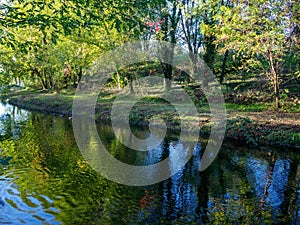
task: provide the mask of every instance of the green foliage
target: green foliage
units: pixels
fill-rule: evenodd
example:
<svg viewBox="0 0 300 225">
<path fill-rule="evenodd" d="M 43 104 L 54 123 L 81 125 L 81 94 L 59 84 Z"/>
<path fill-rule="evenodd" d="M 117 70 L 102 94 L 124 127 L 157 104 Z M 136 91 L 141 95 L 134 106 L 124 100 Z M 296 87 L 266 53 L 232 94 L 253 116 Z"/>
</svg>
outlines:
<svg viewBox="0 0 300 225">
<path fill-rule="evenodd" d="M 234 140 L 241 144 L 244 143 L 249 146 L 256 147 L 260 145 L 267 146 L 273 146 L 279 148 L 291 147 L 295 148 L 300 146 L 299 131 L 298 133 L 288 130 L 280 128 L 270 128 L 266 126 L 260 125 L 256 121 L 251 120 L 247 117 L 242 117 L 238 116 L 238 117 L 228 120 L 227 124 L 226 137 L 231 140 Z"/>
<path fill-rule="evenodd" d="M 121 44 L 127 41 L 137 39 L 140 26 L 140 22 L 134 9 L 136 3 L 128 4 L 123 1 L 107 1 L 102 3 L 95 1 L 83 2 L 74 0 L 67 3 L 59 1 L 46 1 L 42 2 L 30 1 L 13 1 L 8 4 L 1 2 L 1 8 L 5 9 L 0 16 L 1 52 L 0 60 L 1 70 L 1 79 L 3 84 L 19 82 L 39 88 L 48 89 L 59 89 L 71 85 L 75 86 L 80 80 L 84 70 L 103 52 Z M 66 74 L 66 69 L 70 71 Z"/>
<path fill-rule="evenodd" d="M 292 45 L 289 43 L 286 30 L 294 25 L 289 19 L 290 7 L 285 1 L 278 1 L 272 2 L 261 0 L 255 0 L 250 3 L 242 2 L 238 2 L 232 7 L 228 7 L 222 6 L 220 12 L 215 18 L 220 22 L 214 27 L 213 31 L 216 35 L 216 44 L 219 48 L 219 52 L 224 54 L 228 50 L 234 51 L 235 58 L 238 58 L 244 62 L 244 67 L 249 71 L 252 69 L 258 69 L 262 71 L 269 70 L 264 74 L 267 75 L 272 82 L 272 86 L 274 86 L 274 94 L 277 108 L 279 105 L 279 100 L 280 77 L 284 71 L 281 65 L 284 58 L 289 51 Z"/>
<path fill-rule="evenodd" d="M 227 137 L 230 139 L 238 141 L 240 143 L 244 143 L 253 147 L 256 147 L 258 144 L 257 140 L 258 142 L 257 136 L 255 130 L 256 130 L 256 126 L 252 120 L 251 120 L 247 117 L 239 117 L 241 116 L 232 119 L 229 119 L 227 123 Z"/>
<path fill-rule="evenodd" d="M 196 106 L 201 107 L 208 104 L 206 97 L 201 87 L 197 86 L 196 87 L 191 85 L 185 87 L 185 90 L 189 95 L 193 101 Z"/>
<path fill-rule="evenodd" d="M 250 3 L 235 1 L 158 0 L 147 2 L 140 0 L 136 1 L 114 0 L 102 1 L 90 0 L 86 1 L 72 0 L 67 2 L 57 1 L 32 1 L 15 0 L 0 3 L 1 8 L 0 19 L 0 84 L 15 84 L 33 87 L 39 89 L 54 89 L 59 90 L 65 88 L 76 87 L 82 76 L 94 60 L 104 52 L 130 41 L 158 39 L 177 43 L 187 48 L 187 52 L 201 56 L 208 65 L 219 78 L 221 82 L 233 83 L 242 77 L 242 84 L 251 79 L 253 86 L 245 85 L 245 89 L 254 89 L 259 86 L 267 93 L 274 88 L 272 97 L 278 100 L 278 104 L 285 108 L 291 94 L 284 95 L 279 89 L 290 89 L 291 80 L 299 80 L 299 17 L 298 13 L 299 5 L 298 1 L 292 0 L 291 4 L 281 0 L 273 2 L 261 0 L 254 0 Z M 183 80 L 188 84 L 190 80 L 181 75 L 176 77 L 178 71 L 170 65 L 161 64 L 159 71 L 156 66 L 148 65 L 126 68 L 118 74 L 111 75 L 119 89 L 130 83 L 132 79 L 148 75 L 150 69 L 165 76 L 179 81 Z M 248 103 L 262 100 L 251 98 Z M 270 82 L 270 88 L 266 89 L 265 83 Z M 197 96 L 200 103 L 204 101 L 201 96 Z M 187 90 L 192 93 L 188 86 Z"/>
<path fill-rule="evenodd" d="M 300 143 L 300 132 L 296 133 L 293 133 L 293 140 L 299 147 Z"/>
<path fill-rule="evenodd" d="M 294 146 L 299 146 L 300 144 L 300 133 L 290 132 L 288 132 L 279 128 L 278 130 L 272 131 L 268 133 L 264 136 L 261 138 L 268 144 L 274 146 L 287 146 L 285 147 Z"/>
<path fill-rule="evenodd" d="M 285 112 L 298 112 L 299 114 L 300 110 L 300 103 L 298 99 L 296 99 L 293 101 L 284 102 L 283 107 L 282 111 L 283 110 Z"/>
</svg>

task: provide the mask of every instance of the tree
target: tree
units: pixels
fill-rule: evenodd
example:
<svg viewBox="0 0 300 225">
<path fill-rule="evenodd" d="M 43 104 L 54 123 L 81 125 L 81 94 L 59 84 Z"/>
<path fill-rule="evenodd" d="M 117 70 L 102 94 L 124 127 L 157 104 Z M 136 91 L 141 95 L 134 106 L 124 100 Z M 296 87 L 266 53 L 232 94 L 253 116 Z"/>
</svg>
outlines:
<svg viewBox="0 0 300 225">
<path fill-rule="evenodd" d="M 160 7 L 161 7 L 161 11 L 160 18 L 162 22 L 161 31 L 159 35 L 160 40 L 170 42 L 176 44 L 177 42 L 177 34 L 180 17 L 180 13 L 178 5 L 180 3 L 176 0 L 169 1 L 165 0 L 162 0 Z M 165 87 L 167 90 L 171 88 L 171 82 L 173 74 L 173 66 L 170 64 L 162 63 L 162 69 L 164 74 L 165 80 Z M 169 62 L 172 62 L 174 57 L 174 50 L 173 48 L 171 49 L 167 49 L 165 53 L 164 58 L 168 59 Z"/>
<path fill-rule="evenodd" d="M 10 48 L 11 57 L 0 57 L 0 63 L 4 77 L 12 73 L 12 66 L 17 64 L 10 62 L 13 57 L 21 65 L 19 71 L 13 74 L 22 74 L 22 78 L 38 79 L 43 89 L 62 87 L 62 84 L 75 86 L 80 80 L 84 70 L 88 67 L 93 60 L 103 52 L 118 46 L 125 42 L 139 40 L 141 32 L 145 10 L 149 4 L 140 4 L 144 1 L 137 1 L 133 2 L 108 0 L 109 1 L 84 1 L 74 0 L 66 2 L 46 0 L 42 2 L 38 1 L 29 1 L 16 0 L 5 3 L 0 3 L 1 14 L 0 15 L 0 45 Z M 13 69 L 18 68 L 18 66 L 14 66 Z M 1 79 L 5 81 L 8 79 Z"/>
<path fill-rule="evenodd" d="M 179 22 L 181 17 L 180 12 L 180 0 L 158 0 L 153 2 L 149 5 L 148 14 L 145 21 L 145 30 L 143 39 L 149 40 L 154 36 L 156 40 L 168 42 L 176 44 L 178 40 Z M 161 65 L 165 80 L 165 87 L 167 90 L 171 88 L 171 82 L 173 75 L 173 66 L 169 64 L 165 63 L 161 63 Z M 170 48 L 171 49 L 166 49 L 163 56 L 167 61 L 172 62 L 174 57 L 174 49 Z"/>
<path fill-rule="evenodd" d="M 275 108 L 278 109 L 279 107 L 280 85 L 282 72 L 282 64 L 283 58 L 288 51 L 289 46 L 287 42 L 287 30 L 290 26 L 288 4 L 281 0 L 276 1 L 254 0 L 252 1 L 246 1 L 242 2 L 236 1 L 233 8 L 232 7 L 222 6 L 219 14 L 215 17 L 219 23 L 214 26 L 214 32 L 216 35 L 216 44 L 221 54 L 225 54 L 229 50 L 234 50 L 237 55 L 243 58 L 246 65 L 250 68 L 258 67 L 266 71 L 266 74 L 272 84 L 273 88 L 275 103 Z"/>
<path fill-rule="evenodd" d="M 207 28 L 213 26 L 216 22 L 214 17 L 218 11 L 221 5 L 225 4 L 224 2 L 208 0 L 203 1 L 197 0 L 182 0 L 180 9 L 181 19 L 181 25 L 180 29 L 183 34 L 182 37 L 184 44 L 186 44 L 188 48 L 190 57 L 195 67 L 198 62 L 197 62 L 194 56 L 200 54 L 205 62 L 211 69 L 215 71 L 215 59 L 217 55 L 215 46 L 214 42 L 215 38 L 214 34 L 209 34 L 206 32 Z"/>
</svg>

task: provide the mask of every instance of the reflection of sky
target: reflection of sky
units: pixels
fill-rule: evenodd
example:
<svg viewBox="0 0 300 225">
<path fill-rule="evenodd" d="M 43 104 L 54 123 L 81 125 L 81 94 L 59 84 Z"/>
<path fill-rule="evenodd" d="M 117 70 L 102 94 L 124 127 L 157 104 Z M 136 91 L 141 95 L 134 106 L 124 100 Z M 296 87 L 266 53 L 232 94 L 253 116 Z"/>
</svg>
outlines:
<svg viewBox="0 0 300 225">
<path fill-rule="evenodd" d="M 173 213 L 178 216 L 179 213 L 184 212 L 188 215 L 183 216 L 186 220 L 189 214 L 191 216 L 195 214 L 198 204 L 197 187 L 186 181 L 186 179 L 190 179 L 194 176 L 199 173 L 200 156 L 200 152 L 201 148 L 198 142 L 193 145 L 193 156 L 190 160 L 191 166 L 185 169 L 186 170 L 181 170 L 169 179 L 170 185 L 166 181 L 164 185 L 164 190 L 165 204 L 173 205 Z M 188 155 L 188 148 L 192 146 L 185 146 L 181 143 L 175 144 L 170 144 L 170 166 L 172 169 L 176 168 L 176 164 L 180 161 L 185 162 Z M 172 202 L 170 203 L 170 199 Z"/>
<path fill-rule="evenodd" d="M 162 160 L 163 154 L 163 149 L 162 145 L 159 145 L 159 146 L 152 150 L 148 151 L 147 150 L 147 154 L 146 159 L 142 159 L 145 160 L 147 163 L 147 165 L 150 165 L 158 163 Z M 154 177 L 156 173 L 160 172 L 154 169 L 152 170 L 150 169 L 146 171 L 147 173 L 147 177 Z"/>
<path fill-rule="evenodd" d="M 208 183 L 203 183 L 207 179 L 198 172 L 200 160 L 201 146 L 197 144 L 193 146 L 193 156 L 185 168 L 167 180 L 160 184 L 162 188 L 161 196 L 157 197 L 155 205 L 148 209 L 142 208 L 140 221 L 144 221 L 142 216 L 149 215 L 146 219 L 152 222 L 143 224 L 158 224 L 161 218 L 171 223 L 175 221 L 179 224 L 183 224 L 198 220 L 202 221 L 204 214 L 217 221 L 219 220 L 219 211 L 225 214 L 221 216 L 231 221 L 243 220 L 249 216 L 256 217 L 256 212 L 253 208 L 257 207 L 267 214 L 259 214 L 257 219 L 266 219 L 270 217 L 276 221 L 281 221 L 280 217 L 288 215 L 281 215 L 281 206 L 285 198 L 284 194 L 288 183 L 288 177 L 290 170 L 290 163 L 289 159 L 275 158 L 274 167 L 271 172 L 270 167 L 271 159 L 267 160 L 262 157 L 257 157 L 253 154 L 249 154 L 240 156 L 237 153 L 230 158 L 230 164 L 223 161 L 216 161 L 212 168 L 213 171 L 209 173 Z M 170 168 L 175 168 L 177 163 L 184 159 L 185 155 L 179 152 L 186 149 L 186 146 L 179 142 L 172 142 L 169 144 L 170 156 Z M 269 182 L 266 196 L 264 193 L 267 181 Z M 202 189 L 199 185 L 208 185 L 207 188 Z M 300 196 L 296 204 L 300 206 Z M 264 203 L 259 202 L 263 199 Z M 250 216 L 248 214 L 253 212 Z"/>
<path fill-rule="evenodd" d="M 28 111 L 20 109 L 21 108 L 15 107 L 13 106 L 8 104 L 4 105 L 1 102 L 0 105 L 0 117 L 8 114 L 9 115 L 14 116 L 14 122 L 20 122 L 24 121 L 28 119 Z"/>
<path fill-rule="evenodd" d="M 253 183 L 255 192 L 259 199 L 262 199 L 266 185 L 266 183 L 269 182 L 269 186 L 267 190 L 267 194 L 265 200 L 266 204 L 276 208 L 280 206 L 284 200 L 284 193 L 288 180 L 288 176 L 290 168 L 290 164 L 288 160 L 278 159 L 276 161 L 273 169 L 273 173 L 270 175 L 270 170 L 268 162 L 254 158 L 249 158 L 247 165 L 247 171 L 248 179 Z M 269 175 L 271 180 L 267 181 L 268 177 Z"/>
<path fill-rule="evenodd" d="M 259 198 L 263 196 L 264 190 L 265 185 L 267 180 L 268 174 L 268 166 L 269 166 L 267 161 L 262 160 L 255 158 L 252 157 L 248 158 L 246 165 L 248 166 L 246 168 L 246 172 L 249 182 L 250 180 L 250 184 L 253 184 L 255 193 Z"/>
<path fill-rule="evenodd" d="M 5 108 L 1 103 L 0 105 L 0 116 L 4 115 L 5 113 Z"/>
<path fill-rule="evenodd" d="M 268 191 L 269 193 L 268 197 L 266 198 L 266 202 L 272 206 L 275 207 L 279 207 L 282 203 L 284 200 L 284 193 L 286 185 L 287 185 L 289 172 L 290 168 L 290 164 L 288 160 L 277 159 L 275 163 L 274 170 L 274 171 L 272 175 L 271 184 Z"/>
<path fill-rule="evenodd" d="M 154 164 L 160 162 L 162 159 L 163 153 L 163 149 L 162 145 L 159 145 L 159 146 L 152 150 L 147 151 L 147 164 Z"/>
<path fill-rule="evenodd" d="M 29 112 L 10 105 L 8 104 L 4 105 L 0 103 L 0 135 L 4 135 L 5 131 L 6 133 L 5 128 L 6 126 L 10 126 L 14 136 L 18 134 L 18 125 L 22 122 L 28 120 L 29 114 Z"/>
<path fill-rule="evenodd" d="M 144 209 L 141 211 L 148 211 L 151 224 L 155 224 L 159 223 L 160 215 L 170 221 L 177 220 L 183 223 L 195 221 L 195 218 L 198 205 L 197 185 L 190 183 L 189 180 L 194 178 L 199 174 L 198 168 L 199 170 L 201 146 L 197 143 L 186 145 L 179 141 L 171 141 L 168 146 L 170 159 L 169 164 L 170 170 L 178 171 L 178 165 L 179 165 L 185 162 L 188 156 L 189 148 L 192 148 L 193 152 L 193 156 L 189 162 L 189 166 L 184 169 L 180 169 L 177 173 L 165 181 L 163 183 L 163 192 L 161 201 L 155 210 L 151 209 Z M 148 156 L 154 157 L 154 161 L 163 156 L 162 155 L 163 150 L 161 146 L 161 151 L 149 151 Z M 141 213 L 140 216 L 145 214 Z"/>
<path fill-rule="evenodd" d="M 170 159 L 169 163 L 170 169 L 172 172 L 173 173 L 176 171 L 178 171 L 178 165 L 186 164 L 185 163 L 187 158 L 188 152 L 188 150 L 184 148 L 183 144 L 179 142 L 177 143 L 175 143 L 171 142 L 169 146 L 170 156 L 169 154 Z M 180 169 L 180 171 L 178 173 L 182 174 L 182 169 Z"/>
<path fill-rule="evenodd" d="M 56 220 L 55 216 L 48 212 L 59 212 L 56 208 L 52 207 L 53 201 L 46 197 L 42 195 L 38 196 L 40 200 L 38 200 L 37 198 L 30 195 L 26 196 L 26 201 L 21 194 L 16 185 L 12 182 L 12 179 L 4 176 L 0 176 L 0 223 L 7 224 L 25 224 L 24 221 L 26 221 L 26 224 L 42 224 L 39 218 L 44 221 L 48 224 L 62 224 Z M 45 209 L 45 207 L 41 201 L 42 200 L 50 206 Z"/>
</svg>

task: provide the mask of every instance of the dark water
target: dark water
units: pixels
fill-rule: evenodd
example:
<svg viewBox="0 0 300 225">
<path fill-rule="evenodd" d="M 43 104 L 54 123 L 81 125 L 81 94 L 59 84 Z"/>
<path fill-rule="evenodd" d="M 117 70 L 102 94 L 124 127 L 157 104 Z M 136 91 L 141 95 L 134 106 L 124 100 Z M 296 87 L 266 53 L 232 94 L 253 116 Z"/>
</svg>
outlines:
<svg viewBox="0 0 300 225">
<path fill-rule="evenodd" d="M 198 171 L 203 144 L 195 142 L 193 156 L 187 164 L 185 168 L 172 177 L 165 181 L 154 185 L 142 187 L 129 187 L 109 181 L 97 174 L 82 157 L 76 145 L 73 134 L 71 121 L 63 118 L 32 113 L 7 105 L 0 105 L 0 113 L 1 117 L 0 130 L 0 224 L 183 224 L 300 224 L 299 214 L 300 200 L 299 194 L 300 162 L 300 154 L 288 151 L 264 150 L 252 150 L 231 146 L 225 144 L 213 164 L 204 172 Z M 98 130 L 105 145 L 111 149 L 112 154 L 121 160 L 138 164 L 148 163 L 154 158 L 146 152 L 144 157 L 140 157 L 120 144 L 108 126 L 100 125 Z M 172 138 L 167 138 L 160 148 L 160 153 L 154 157 L 156 161 L 167 154 L 170 147 L 175 148 L 179 142 Z"/>
</svg>

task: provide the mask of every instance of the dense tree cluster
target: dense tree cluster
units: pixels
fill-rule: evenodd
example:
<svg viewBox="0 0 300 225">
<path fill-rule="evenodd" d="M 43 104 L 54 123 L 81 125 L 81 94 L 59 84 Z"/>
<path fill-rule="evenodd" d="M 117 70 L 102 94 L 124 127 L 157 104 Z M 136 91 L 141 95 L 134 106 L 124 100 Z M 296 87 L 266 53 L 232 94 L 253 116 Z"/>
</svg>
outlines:
<svg viewBox="0 0 300 225">
<path fill-rule="evenodd" d="M 221 83 L 234 79 L 248 79 L 252 77 L 259 83 L 264 81 L 270 85 L 275 101 L 276 108 L 278 108 L 281 91 L 283 85 L 299 77 L 300 60 L 299 51 L 300 46 L 299 1 L 293 0 L 285 1 L 251 0 L 247 1 L 227 0 L 159 0 L 149 1 L 143 0 L 127 1 L 121 0 L 117 1 L 113 0 L 100 1 L 96 0 L 40 1 L 7 0 L 0 3 L 0 80 L 2 84 L 16 83 L 46 89 L 60 89 L 69 86 L 76 86 L 80 80 L 85 69 L 98 57 L 104 52 L 129 41 L 149 40 L 154 39 L 177 43 L 184 47 L 192 54 L 199 54 L 214 72 L 219 79 Z M 176 70 L 169 65 L 161 64 L 161 71 L 166 78 L 172 79 Z M 120 89 L 120 81 L 124 78 L 122 74 L 118 74 L 116 80 Z M 172 84 L 167 83 L 167 89 Z"/>
</svg>

